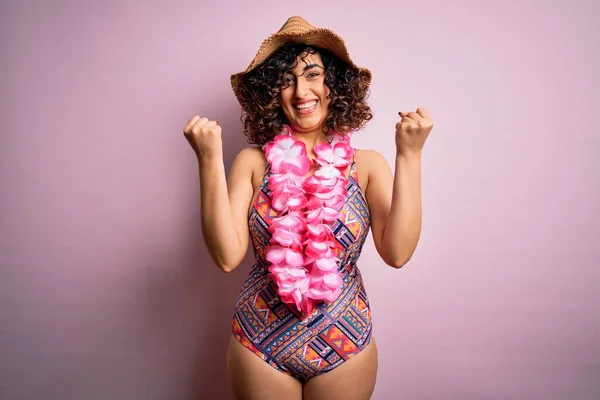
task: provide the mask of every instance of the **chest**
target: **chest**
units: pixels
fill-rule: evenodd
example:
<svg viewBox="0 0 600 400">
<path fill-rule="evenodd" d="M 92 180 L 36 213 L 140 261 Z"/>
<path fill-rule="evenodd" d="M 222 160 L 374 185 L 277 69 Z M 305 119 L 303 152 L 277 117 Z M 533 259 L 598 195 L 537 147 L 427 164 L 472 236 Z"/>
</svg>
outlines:
<svg viewBox="0 0 600 400">
<path fill-rule="evenodd" d="M 252 176 L 253 195 L 249 211 L 250 212 L 252 208 L 252 204 L 254 204 L 258 197 L 260 192 L 266 184 L 267 182 L 268 167 L 266 161 L 265 161 L 258 165 L 254 168 Z M 346 176 L 354 175 L 353 177 L 359 187 L 362 194 L 365 195 L 368 184 L 368 172 L 365 167 L 355 162 L 354 165 L 354 171 L 352 171 L 352 165 L 348 166 L 346 171 Z M 318 166 L 312 166 L 311 170 L 308 174 L 312 175 L 318 168 Z"/>
</svg>

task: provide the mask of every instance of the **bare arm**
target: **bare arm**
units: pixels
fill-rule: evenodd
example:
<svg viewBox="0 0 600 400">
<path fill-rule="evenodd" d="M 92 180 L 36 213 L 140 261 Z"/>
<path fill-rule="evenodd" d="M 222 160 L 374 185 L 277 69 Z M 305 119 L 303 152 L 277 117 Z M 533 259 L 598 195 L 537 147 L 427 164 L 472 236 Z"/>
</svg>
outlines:
<svg viewBox="0 0 600 400">
<path fill-rule="evenodd" d="M 231 271 L 237 267 L 243 259 L 247 251 L 249 238 L 247 214 L 253 193 L 252 173 L 256 157 L 262 157 L 260 150 L 251 148 L 243 150 L 236 156 L 230 172 L 229 185 L 226 178 L 223 160 L 222 141 L 222 131 L 217 121 L 195 115 L 188 122 L 184 128 L 183 133 L 197 156 L 199 168 L 201 207 L 201 219 L 203 238 L 211 257 L 217 266 L 225 272 Z"/>
<path fill-rule="evenodd" d="M 429 114 L 424 108 L 419 108 L 414 112 L 399 112 L 401 119 L 396 125 L 396 146 L 395 171 L 393 178 L 389 166 L 385 160 L 379 153 L 373 152 L 372 162 L 369 163 L 369 178 L 367 198 L 372 215 L 372 231 L 376 247 L 383 260 L 389 265 L 398 268 L 406 264 L 413 255 L 418 243 L 421 231 L 422 221 L 421 178 L 421 153 L 425 142 L 433 127 L 433 123 Z"/>
<path fill-rule="evenodd" d="M 369 173 L 367 195 L 371 217 L 371 225 L 374 242 L 378 252 L 386 264 L 399 269 L 410 260 L 416 248 L 420 236 L 422 216 L 421 197 L 421 162 L 420 155 L 405 156 L 397 154 L 395 165 L 395 173 L 392 177 L 392 172 L 387 162 L 381 154 L 372 151 L 369 157 Z"/>
<path fill-rule="evenodd" d="M 225 272 L 230 272 L 238 266 L 247 252 L 249 240 L 248 219 L 248 211 L 253 194 L 252 173 L 252 167 L 256 149 L 247 148 L 241 151 L 235 158 L 229 174 L 229 179 L 226 180 L 223 161 L 221 157 L 199 159 L 199 164 L 201 195 L 201 217 L 203 237 L 210 255 L 218 267 Z"/>
</svg>

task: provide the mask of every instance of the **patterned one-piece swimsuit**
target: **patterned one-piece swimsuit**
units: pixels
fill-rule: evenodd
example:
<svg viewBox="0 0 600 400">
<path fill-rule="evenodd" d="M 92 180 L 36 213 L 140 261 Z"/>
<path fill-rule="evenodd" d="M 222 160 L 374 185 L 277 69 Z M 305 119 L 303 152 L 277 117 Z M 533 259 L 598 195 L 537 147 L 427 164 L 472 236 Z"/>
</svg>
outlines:
<svg viewBox="0 0 600 400">
<path fill-rule="evenodd" d="M 334 369 L 366 348 L 371 340 L 372 325 L 369 303 L 357 262 L 370 228 L 370 216 L 366 201 L 358 182 L 355 161 L 350 168 L 346 200 L 340 211 L 340 217 L 332 225 L 335 236 L 341 246 L 336 255 L 340 260 L 339 269 L 343 277 L 342 291 L 338 298 L 329 305 L 321 304 L 308 316 L 303 317 L 293 304 L 285 304 L 278 295 L 276 283 L 269 275 L 265 251 L 271 238 L 268 228 L 273 218 L 279 215 L 271 206 L 270 192 L 267 187 L 271 165 L 267 165 L 261 186 L 250 212 L 249 225 L 255 258 L 255 262 L 236 302 L 232 329 L 234 337 L 245 346 L 273 367 L 302 381 Z"/>
</svg>

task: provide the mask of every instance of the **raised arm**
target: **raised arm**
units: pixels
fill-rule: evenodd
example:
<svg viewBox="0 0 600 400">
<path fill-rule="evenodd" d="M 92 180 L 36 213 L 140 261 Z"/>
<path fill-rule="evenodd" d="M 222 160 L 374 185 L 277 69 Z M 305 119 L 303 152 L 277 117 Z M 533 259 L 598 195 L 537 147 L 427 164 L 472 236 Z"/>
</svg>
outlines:
<svg viewBox="0 0 600 400">
<path fill-rule="evenodd" d="M 394 176 L 387 162 L 382 155 L 376 152 L 371 152 L 368 163 L 369 167 L 368 186 L 366 195 L 371 215 L 371 225 L 374 242 L 378 252 L 386 264 L 399 269 L 408 262 L 416 249 L 420 235 L 422 223 L 421 180 L 421 152 L 425 141 L 433 126 L 430 117 L 424 109 L 419 108 L 416 112 L 400 113 L 402 119 L 396 126 L 396 139 L 397 149 L 395 161 L 395 171 Z"/>
<path fill-rule="evenodd" d="M 221 129 L 217 122 L 195 116 L 188 123 L 184 129 L 184 134 L 198 157 L 201 201 L 201 219 L 203 238 L 211 257 L 217 266 L 224 272 L 230 272 L 238 266 L 247 252 L 249 239 L 248 222 L 248 212 L 253 193 L 252 177 L 253 153 L 255 149 L 244 149 L 236 157 L 231 168 L 228 179 L 226 179 L 222 150 Z"/>
</svg>

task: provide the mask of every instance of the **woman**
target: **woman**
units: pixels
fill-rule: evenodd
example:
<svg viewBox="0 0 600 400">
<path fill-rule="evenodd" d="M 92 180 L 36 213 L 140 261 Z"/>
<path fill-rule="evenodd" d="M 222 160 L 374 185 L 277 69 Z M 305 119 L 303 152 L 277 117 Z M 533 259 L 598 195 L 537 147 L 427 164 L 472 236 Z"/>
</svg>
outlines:
<svg viewBox="0 0 600 400">
<path fill-rule="evenodd" d="M 228 354 L 228 368 L 234 393 L 237 399 L 369 399 L 374 389 L 377 369 L 377 348 L 371 333 L 371 318 L 368 299 L 357 265 L 357 260 L 370 228 L 378 252 L 385 263 L 399 269 L 411 258 L 419 238 L 421 226 L 421 194 L 420 183 L 421 151 L 433 124 L 425 109 L 400 114 L 401 119 L 396 125 L 396 172 L 394 177 L 384 157 L 375 151 L 354 149 L 350 143 L 352 132 L 362 128 L 373 116 L 365 101 L 371 79 L 371 71 L 356 66 L 350 58 L 342 39 L 330 30 L 313 27 L 300 17 L 291 17 L 278 32 L 267 38 L 247 70 L 231 77 L 232 87 L 242 107 L 245 132 L 250 142 L 262 146 L 246 148 L 236 156 L 226 181 L 222 155 L 221 129 L 217 122 L 194 115 L 185 126 L 184 133 L 198 157 L 201 183 L 201 215 L 204 239 L 211 256 L 221 270 L 228 273 L 240 264 L 252 240 L 255 262 L 236 302 Z"/>
</svg>

